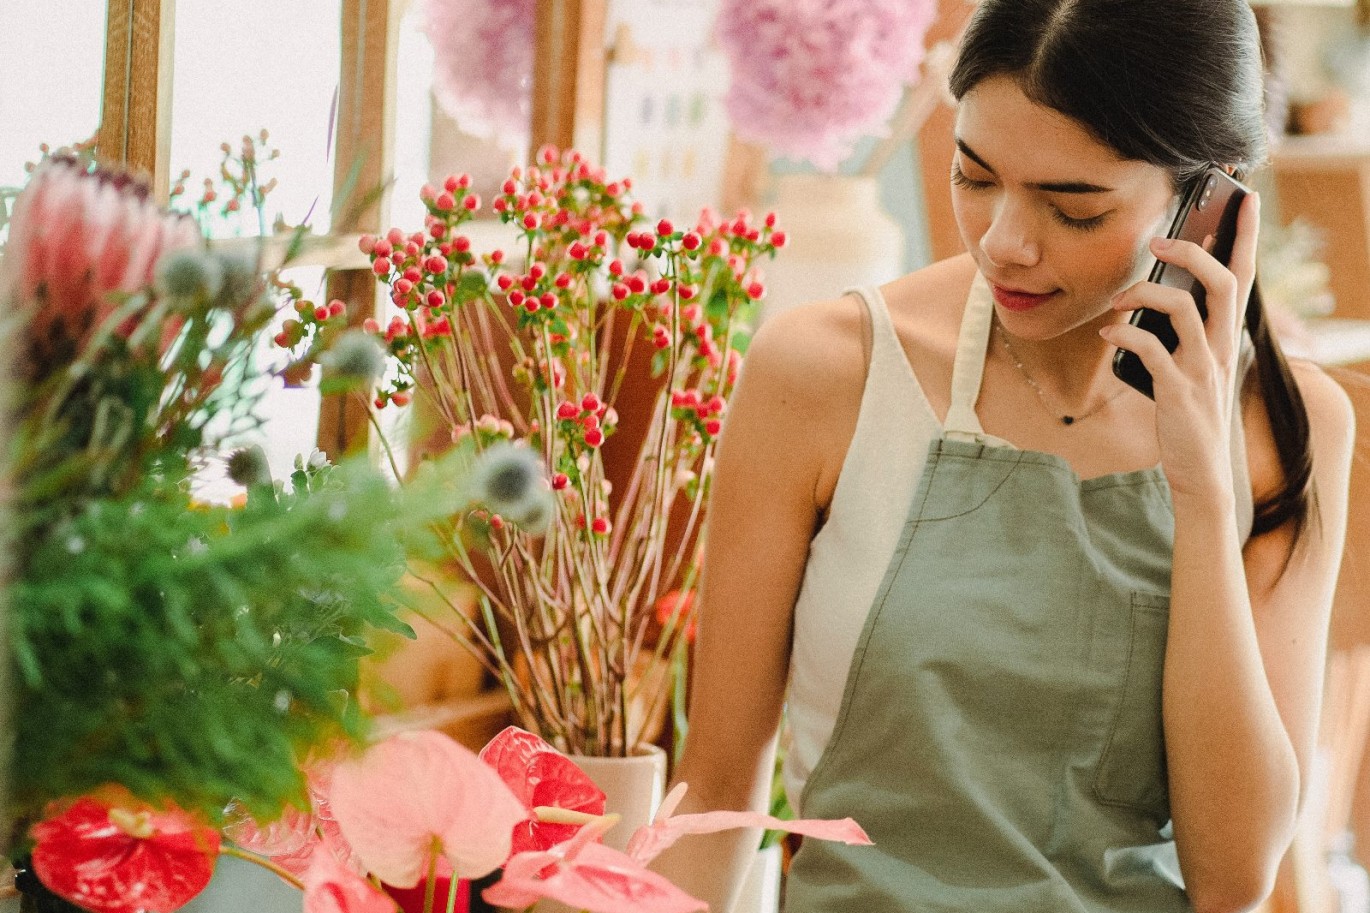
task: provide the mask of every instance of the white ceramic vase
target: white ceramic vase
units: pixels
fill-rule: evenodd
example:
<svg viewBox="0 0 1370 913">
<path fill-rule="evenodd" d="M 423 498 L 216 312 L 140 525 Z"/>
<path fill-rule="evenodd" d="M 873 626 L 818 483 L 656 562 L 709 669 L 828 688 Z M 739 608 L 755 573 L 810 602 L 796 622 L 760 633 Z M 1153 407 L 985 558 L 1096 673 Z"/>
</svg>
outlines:
<svg viewBox="0 0 1370 913">
<path fill-rule="evenodd" d="M 781 846 L 776 844 L 758 850 L 749 869 L 741 891 L 729 913 L 779 913 L 783 852 Z"/>
<path fill-rule="evenodd" d="M 879 285 L 895 279 L 904 271 L 905 239 L 902 228 L 880 205 L 878 180 L 872 176 L 821 174 L 788 174 L 774 176 L 774 208 L 780 228 L 785 231 L 789 242 L 765 268 L 767 292 L 762 319 L 807 302 L 835 297 L 847 288 L 858 285 Z"/>
</svg>

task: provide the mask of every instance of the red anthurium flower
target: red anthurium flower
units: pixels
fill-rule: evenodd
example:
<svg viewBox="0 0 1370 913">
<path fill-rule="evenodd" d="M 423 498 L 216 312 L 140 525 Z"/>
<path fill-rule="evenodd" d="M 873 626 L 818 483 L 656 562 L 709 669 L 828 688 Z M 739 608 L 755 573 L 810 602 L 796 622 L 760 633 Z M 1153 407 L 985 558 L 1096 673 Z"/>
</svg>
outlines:
<svg viewBox="0 0 1370 913">
<path fill-rule="evenodd" d="M 333 854 L 326 852 L 314 853 L 303 877 L 305 888 L 303 913 L 395 913 L 396 905 L 392 899 L 372 886 L 369 882 L 337 860 Z"/>
<path fill-rule="evenodd" d="M 168 913 L 178 909 L 203 890 L 212 876 L 220 845 L 219 833 L 178 808 L 156 809 L 121 790 L 81 798 L 31 829 L 36 843 L 32 854 L 34 873 L 45 886 L 67 901 L 97 913 Z"/>
<path fill-rule="evenodd" d="M 383 885 L 384 890 L 399 907 L 401 913 L 424 913 L 425 902 L 427 893 L 427 875 L 411 888 L 399 888 L 389 885 Z M 453 876 L 451 867 L 446 860 L 440 858 L 436 867 L 434 895 L 436 899 L 435 909 L 441 911 L 446 909 L 446 899 L 449 893 Z M 454 907 L 454 913 L 468 913 L 470 886 L 468 881 L 459 878 Z"/>
<path fill-rule="evenodd" d="M 627 855 L 595 842 L 614 820 L 610 818 L 583 827 L 573 839 L 550 850 L 519 853 L 507 861 L 501 881 L 483 892 L 484 900 L 501 907 L 526 908 L 546 897 L 589 913 L 692 913 L 709 909 L 707 904 L 685 893 L 665 878 L 644 868 Z"/>
<path fill-rule="evenodd" d="M 515 854 L 535 850 L 547 850 L 572 838 L 582 825 L 542 822 L 533 811 L 540 807 L 555 807 L 597 816 L 604 814 L 606 797 L 593 781 L 568 758 L 538 736 L 511 725 L 498 735 L 480 752 L 480 758 L 492 767 L 526 809 L 527 817 L 514 828 L 511 853 Z"/>
<path fill-rule="evenodd" d="M 371 747 L 358 758 L 340 762 L 333 771 L 329 795 L 332 813 L 365 869 L 387 883 L 402 888 L 415 885 L 429 867 L 435 850 L 445 857 L 459 877 L 479 878 L 502 864 L 508 856 L 512 831 L 527 813 L 498 775 L 472 752 L 437 731 L 403 732 Z"/>
</svg>

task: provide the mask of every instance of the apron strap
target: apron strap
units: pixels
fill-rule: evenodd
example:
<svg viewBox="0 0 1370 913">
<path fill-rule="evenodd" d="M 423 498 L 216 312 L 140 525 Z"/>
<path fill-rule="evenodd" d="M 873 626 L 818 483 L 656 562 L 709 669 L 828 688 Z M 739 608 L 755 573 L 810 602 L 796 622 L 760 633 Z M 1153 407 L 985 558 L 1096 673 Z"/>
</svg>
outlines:
<svg viewBox="0 0 1370 913">
<path fill-rule="evenodd" d="M 985 278 L 977 271 L 972 284 L 962 319 L 953 370 L 950 407 L 945 422 L 945 436 L 982 443 L 987 439 L 975 411 L 981 385 L 993 313 L 993 299 Z"/>
</svg>

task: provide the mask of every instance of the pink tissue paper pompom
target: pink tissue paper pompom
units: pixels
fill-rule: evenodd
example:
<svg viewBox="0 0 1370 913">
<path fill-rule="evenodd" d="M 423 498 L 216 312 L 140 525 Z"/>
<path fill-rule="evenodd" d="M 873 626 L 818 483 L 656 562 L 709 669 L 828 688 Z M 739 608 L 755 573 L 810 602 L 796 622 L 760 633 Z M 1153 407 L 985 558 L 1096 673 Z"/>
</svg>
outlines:
<svg viewBox="0 0 1370 913">
<path fill-rule="evenodd" d="M 805 159 L 824 171 L 836 170 L 862 136 L 878 132 L 895 112 L 905 86 L 916 82 L 924 51 L 924 37 L 937 12 L 934 0 L 724 0 L 717 20 L 716 37 L 731 66 L 731 83 L 724 103 L 738 137 L 767 147 L 775 154 Z"/>
<path fill-rule="evenodd" d="M 434 94 L 445 112 L 468 134 L 492 140 L 507 148 L 517 148 L 527 142 L 531 110 L 536 0 L 424 0 L 425 30 L 434 51 Z"/>
</svg>

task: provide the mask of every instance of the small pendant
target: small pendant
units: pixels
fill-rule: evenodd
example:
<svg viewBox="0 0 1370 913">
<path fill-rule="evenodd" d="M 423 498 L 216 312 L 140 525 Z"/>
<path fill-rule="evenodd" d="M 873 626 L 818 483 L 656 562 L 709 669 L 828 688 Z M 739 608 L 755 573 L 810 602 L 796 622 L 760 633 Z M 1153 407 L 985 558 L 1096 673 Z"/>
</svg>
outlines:
<svg viewBox="0 0 1370 913">
<path fill-rule="evenodd" d="M 1073 424 L 1076 420 L 1075 417 L 1068 415 L 1064 415 L 1061 420 L 1063 424 L 1068 426 Z"/>
</svg>

